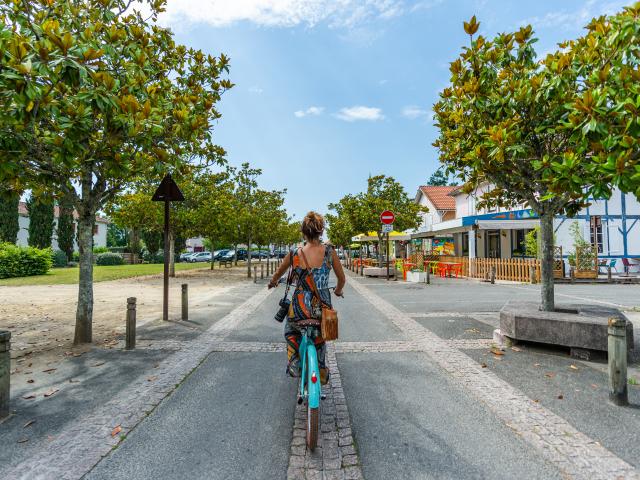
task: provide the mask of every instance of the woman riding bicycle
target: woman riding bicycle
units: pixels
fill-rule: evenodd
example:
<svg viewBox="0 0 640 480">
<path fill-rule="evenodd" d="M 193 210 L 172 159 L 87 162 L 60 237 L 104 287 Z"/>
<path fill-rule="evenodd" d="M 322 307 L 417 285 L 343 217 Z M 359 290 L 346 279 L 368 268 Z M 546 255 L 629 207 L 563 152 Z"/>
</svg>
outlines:
<svg viewBox="0 0 640 480">
<path fill-rule="evenodd" d="M 337 278 L 337 285 L 334 292 L 337 296 L 341 296 L 345 282 L 345 275 L 335 249 L 329 245 L 324 245 L 320 239 L 324 230 L 324 218 L 319 214 L 312 211 L 307 214 L 302 222 L 301 230 L 305 240 L 305 245 L 286 256 L 269 283 L 269 288 L 274 288 L 293 261 L 293 269 L 292 284 L 295 285 L 284 333 L 288 347 L 287 351 L 288 357 L 287 372 L 292 376 L 299 376 L 299 363 L 298 348 L 300 343 L 301 331 L 298 322 L 305 320 L 320 320 L 322 316 L 322 303 L 331 307 L 331 296 L 328 284 L 330 271 L 333 269 Z M 328 380 L 328 370 L 325 364 L 325 342 L 318 333 L 314 341 L 318 354 L 318 360 L 320 371 L 321 383 L 326 384 Z M 309 277 L 311 273 L 322 301 L 316 298 Z"/>
</svg>

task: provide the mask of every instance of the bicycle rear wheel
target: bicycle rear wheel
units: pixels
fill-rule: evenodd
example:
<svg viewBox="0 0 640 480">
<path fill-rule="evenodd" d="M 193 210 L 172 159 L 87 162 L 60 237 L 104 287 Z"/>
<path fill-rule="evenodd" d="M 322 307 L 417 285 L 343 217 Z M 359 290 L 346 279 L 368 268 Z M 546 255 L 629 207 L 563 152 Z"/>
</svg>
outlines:
<svg viewBox="0 0 640 480">
<path fill-rule="evenodd" d="M 311 408 L 307 403 L 307 420 L 306 443 L 308 448 L 313 451 L 316 448 L 318 436 L 320 419 L 320 408 Z"/>
</svg>

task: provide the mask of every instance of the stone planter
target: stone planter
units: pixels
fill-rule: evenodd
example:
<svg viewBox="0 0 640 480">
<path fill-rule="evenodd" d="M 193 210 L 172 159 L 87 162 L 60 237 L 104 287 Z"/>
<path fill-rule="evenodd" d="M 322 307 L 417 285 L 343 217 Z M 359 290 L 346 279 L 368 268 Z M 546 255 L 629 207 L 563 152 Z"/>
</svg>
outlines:
<svg viewBox="0 0 640 480">
<path fill-rule="evenodd" d="M 426 280 L 426 274 L 427 273 L 418 271 L 412 272 L 414 271 L 408 271 L 406 275 L 407 281 L 409 282 L 420 283 L 424 283 Z"/>
</svg>

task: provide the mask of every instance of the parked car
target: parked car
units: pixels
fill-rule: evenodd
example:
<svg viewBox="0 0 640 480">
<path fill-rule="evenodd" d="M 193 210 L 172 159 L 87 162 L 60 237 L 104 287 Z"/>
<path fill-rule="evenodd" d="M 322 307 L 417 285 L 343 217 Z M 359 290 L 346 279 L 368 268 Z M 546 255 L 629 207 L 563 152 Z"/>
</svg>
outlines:
<svg viewBox="0 0 640 480">
<path fill-rule="evenodd" d="M 228 261 L 232 261 L 234 258 L 235 254 L 235 250 L 228 250 L 228 251 L 221 255 L 220 256 L 218 260 L 223 262 Z"/>
<path fill-rule="evenodd" d="M 199 252 L 194 255 L 190 257 L 189 262 L 193 263 L 200 262 L 211 262 L 212 256 L 211 252 Z"/>
<path fill-rule="evenodd" d="M 237 252 L 237 256 L 238 260 L 246 260 L 248 255 L 248 253 L 246 249 L 238 249 Z"/>
<path fill-rule="evenodd" d="M 257 258 L 268 259 L 270 255 L 268 251 L 263 250 L 260 250 L 256 251 L 251 251 L 251 258 Z"/>
<path fill-rule="evenodd" d="M 231 250 L 227 249 L 222 249 L 214 252 L 213 256 L 213 260 L 218 261 Z"/>
<path fill-rule="evenodd" d="M 188 262 L 190 257 L 191 257 L 196 254 L 193 252 L 185 252 L 179 255 L 179 262 Z"/>
<path fill-rule="evenodd" d="M 279 258 L 281 259 L 285 257 L 289 252 L 288 250 L 284 249 L 280 249 L 278 250 L 274 250 L 273 255 L 272 253 L 272 258 Z"/>
</svg>

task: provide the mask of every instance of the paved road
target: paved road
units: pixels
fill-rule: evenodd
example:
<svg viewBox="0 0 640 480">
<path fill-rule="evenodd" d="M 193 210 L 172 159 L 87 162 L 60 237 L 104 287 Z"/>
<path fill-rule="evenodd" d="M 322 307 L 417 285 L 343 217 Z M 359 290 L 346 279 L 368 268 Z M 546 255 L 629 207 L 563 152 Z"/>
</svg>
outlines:
<svg viewBox="0 0 640 480">
<path fill-rule="evenodd" d="M 538 394 L 514 389 L 508 374 L 497 374 L 483 362 L 495 311 L 510 299 L 534 300 L 539 292 L 529 287 L 492 286 L 456 280 L 427 287 L 351 278 L 345 290 L 346 300 L 337 300 L 341 318 L 341 340 L 336 344 L 337 364 L 323 417 L 323 445 L 320 453 L 305 452 L 298 435 L 304 419 L 295 408 L 295 383 L 284 375 L 285 356 L 281 346 L 283 327 L 272 319 L 280 295 L 271 295 L 224 339 L 228 343 L 212 354 L 148 417 L 134 429 L 120 445 L 88 474 L 87 479 L 185 478 L 194 479 L 362 478 L 374 479 L 577 478 L 611 478 L 611 472 L 633 479 L 632 467 L 553 413 L 526 396 Z M 603 293 L 600 297 L 611 303 L 631 302 L 626 296 L 612 290 Z M 563 289 L 562 294 L 588 298 L 594 291 Z M 471 356 L 461 353 L 456 342 L 462 342 Z M 576 455 L 587 459 L 575 462 Z"/>
</svg>

